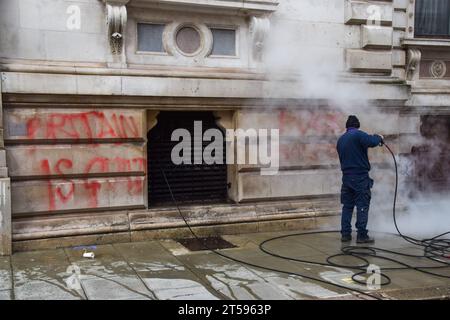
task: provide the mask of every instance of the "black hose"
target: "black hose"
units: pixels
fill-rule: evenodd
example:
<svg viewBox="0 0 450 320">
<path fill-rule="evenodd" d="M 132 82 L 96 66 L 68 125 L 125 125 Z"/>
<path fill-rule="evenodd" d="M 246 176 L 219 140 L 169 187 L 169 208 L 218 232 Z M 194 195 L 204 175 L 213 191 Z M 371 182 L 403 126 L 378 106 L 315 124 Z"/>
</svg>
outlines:
<svg viewBox="0 0 450 320">
<path fill-rule="evenodd" d="M 317 265 L 326 266 L 343 267 L 359 271 L 353 274 L 352 280 L 361 284 L 366 284 L 362 281 L 358 280 L 358 277 L 365 273 L 367 267 L 370 263 L 366 257 L 372 257 L 396 263 L 402 267 L 395 267 L 383 268 L 383 270 L 392 270 L 390 271 L 412 269 L 427 274 L 444 278 L 450 278 L 450 276 L 432 272 L 427 270 L 448 268 L 450 263 L 441 259 L 450 259 L 450 239 L 440 239 L 444 236 L 450 233 L 446 232 L 429 239 L 417 239 L 403 234 L 399 228 L 396 217 L 396 206 L 398 190 L 398 167 L 395 155 L 388 145 L 383 143 L 392 156 L 394 162 L 395 172 L 395 182 L 393 206 L 392 212 L 395 227 L 398 235 L 406 241 L 410 243 L 424 248 L 424 253 L 420 255 L 407 254 L 400 252 L 372 246 L 368 247 L 362 246 L 346 246 L 341 249 L 341 253 L 329 256 L 324 263 L 289 257 L 277 254 L 268 250 L 264 246 L 271 241 L 310 234 L 317 234 L 331 232 L 340 232 L 338 231 L 319 231 L 298 233 L 281 236 L 265 240 L 259 246 L 262 251 L 269 255 L 288 260 Z M 408 264 L 396 259 L 381 255 L 379 253 L 384 253 L 399 256 L 418 258 L 425 258 L 441 264 L 437 266 L 415 266 Z M 363 264 L 355 265 L 342 265 L 331 261 L 337 257 L 350 256 L 360 260 Z M 379 275 L 386 280 L 379 285 L 383 286 L 391 283 L 390 277 L 383 273 Z"/>
<path fill-rule="evenodd" d="M 398 234 L 406 241 L 416 245 L 424 247 L 425 253 L 433 253 L 437 251 L 441 254 L 431 254 L 441 257 L 445 258 L 449 258 L 450 250 L 450 239 L 438 239 L 450 234 L 450 231 L 440 234 L 430 239 L 416 239 L 412 237 L 404 235 L 400 230 L 397 223 L 396 216 L 396 204 L 398 184 L 398 173 L 397 162 L 395 156 L 393 152 L 388 145 L 384 143 L 384 145 L 392 155 L 395 166 L 395 187 L 393 207 L 393 216 L 394 224 Z"/>
<path fill-rule="evenodd" d="M 357 283 L 366 285 L 366 282 L 359 280 L 359 276 L 365 274 L 370 263 L 367 257 L 372 257 L 389 261 L 399 264 L 401 267 L 395 267 L 383 268 L 384 271 L 389 270 L 393 271 L 398 270 L 415 270 L 427 274 L 445 278 L 450 278 L 450 276 L 435 273 L 427 270 L 448 268 L 450 263 L 442 261 L 443 258 L 448 259 L 450 256 L 450 239 L 440 239 L 444 236 L 450 233 L 446 232 L 429 239 L 416 239 L 412 237 L 404 235 L 399 229 L 396 218 L 396 205 L 398 189 L 398 170 L 396 158 L 389 146 L 384 143 L 384 145 L 392 155 L 394 161 L 395 171 L 395 185 L 393 205 L 393 214 L 394 224 L 398 235 L 408 242 L 424 248 L 424 255 L 419 255 L 407 254 L 400 252 L 372 246 L 346 246 L 341 249 L 341 253 L 328 256 L 325 262 L 318 262 L 305 259 L 299 259 L 282 255 L 272 252 L 264 246 L 276 240 L 299 236 L 328 233 L 337 233 L 341 232 L 337 230 L 304 232 L 274 237 L 266 240 L 260 243 L 259 247 L 261 251 L 271 256 L 282 259 L 308 264 L 331 267 L 338 267 L 356 270 L 352 276 L 352 280 Z M 241 264 L 257 268 L 289 275 L 294 275 L 343 289 L 352 291 L 378 300 L 383 300 L 379 297 L 369 293 L 329 281 L 299 273 L 285 271 L 259 265 L 231 257 L 207 246 L 195 233 L 182 213 L 172 191 L 168 180 L 163 169 L 160 168 L 172 199 L 181 217 L 193 236 L 205 249 L 222 257 Z M 418 258 L 426 258 L 439 263 L 439 266 L 413 266 L 396 259 L 380 255 L 382 253 L 400 256 Z M 361 261 L 363 263 L 356 265 L 343 265 L 332 261 L 339 257 L 352 257 Z M 379 275 L 385 280 L 379 285 L 384 286 L 391 283 L 390 277 L 383 273 Z"/>
<path fill-rule="evenodd" d="M 176 200 L 174 196 L 164 171 L 162 168 L 160 168 L 172 199 L 177 209 L 179 214 L 183 220 L 190 232 L 197 241 L 207 250 L 217 255 L 232 261 L 239 263 L 239 264 L 257 268 L 289 275 L 295 275 L 304 278 L 330 285 L 343 289 L 348 290 L 359 293 L 359 294 L 373 298 L 377 300 L 383 300 L 377 296 L 355 289 L 351 288 L 318 278 L 313 277 L 298 273 L 294 272 L 290 272 L 268 267 L 263 266 L 242 260 L 234 258 L 207 246 L 196 234 L 193 230 L 183 214 L 182 213 Z"/>
</svg>

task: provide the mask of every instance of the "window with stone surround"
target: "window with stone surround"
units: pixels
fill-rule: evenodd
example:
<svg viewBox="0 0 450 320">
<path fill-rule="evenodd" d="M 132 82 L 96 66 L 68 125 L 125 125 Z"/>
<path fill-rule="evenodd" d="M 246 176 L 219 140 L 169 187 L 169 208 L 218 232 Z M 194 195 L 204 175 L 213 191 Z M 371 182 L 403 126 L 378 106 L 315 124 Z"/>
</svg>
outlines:
<svg viewBox="0 0 450 320">
<path fill-rule="evenodd" d="M 142 53 L 166 53 L 173 54 L 173 50 L 167 49 L 174 47 L 183 55 L 190 58 L 207 54 L 214 58 L 237 57 L 238 46 L 237 39 L 238 26 L 215 26 L 199 23 L 187 23 L 181 22 L 171 23 L 170 27 L 163 23 L 141 22 L 137 22 L 137 52 Z"/>
<path fill-rule="evenodd" d="M 415 36 L 418 37 L 445 38 L 450 38 L 450 0 L 416 0 L 415 9 Z"/>
<path fill-rule="evenodd" d="M 161 53 L 165 52 L 163 44 L 163 34 L 165 26 L 164 24 L 148 23 L 138 23 L 137 26 L 138 51 L 145 52 L 152 52 Z"/>
<path fill-rule="evenodd" d="M 211 53 L 212 56 L 236 56 L 236 30 L 232 28 L 223 28 L 211 27 L 210 29 L 213 36 L 213 41 Z"/>
</svg>

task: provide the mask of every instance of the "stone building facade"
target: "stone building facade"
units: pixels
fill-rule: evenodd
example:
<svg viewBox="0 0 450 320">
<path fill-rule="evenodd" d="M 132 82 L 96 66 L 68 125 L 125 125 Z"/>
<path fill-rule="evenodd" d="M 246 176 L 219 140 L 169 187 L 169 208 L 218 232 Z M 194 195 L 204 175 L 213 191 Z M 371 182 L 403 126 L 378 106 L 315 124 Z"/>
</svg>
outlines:
<svg viewBox="0 0 450 320">
<path fill-rule="evenodd" d="M 340 173 L 335 152 L 335 139 L 342 131 L 347 113 L 341 108 L 335 108 L 327 96 L 310 95 L 306 89 L 308 79 L 298 82 L 294 75 L 268 73 L 266 60 L 273 32 L 290 33 L 290 38 L 302 46 L 324 48 L 331 52 L 337 83 L 345 83 L 364 91 L 365 109 L 360 116 L 365 130 L 383 134 L 389 139 L 396 153 L 408 157 L 420 132 L 425 115 L 447 120 L 450 115 L 450 33 L 417 34 L 416 0 L 68 0 L 0 0 L 1 131 L 0 171 L 1 177 L 0 252 L 6 254 L 23 249 L 134 240 L 188 234 L 171 200 L 154 201 L 166 186 L 150 164 L 164 158 L 164 136 L 174 119 L 182 123 L 192 115 L 215 120 L 209 125 L 224 129 L 280 129 L 280 172 L 275 175 L 260 175 L 260 165 L 227 164 L 210 174 L 186 170 L 186 179 L 175 182 L 187 200 L 196 188 L 221 199 L 213 203 L 198 201 L 181 206 L 199 234 L 244 232 L 305 227 L 318 227 L 335 220 L 339 212 Z M 392 172 L 389 155 L 380 148 L 372 154 L 375 178 Z M 168 165 L 170 179 L 177 179 L 172 168 Z M 234 153 L 233 145 L 227 144 L 226 153 Z"/>
</svg>

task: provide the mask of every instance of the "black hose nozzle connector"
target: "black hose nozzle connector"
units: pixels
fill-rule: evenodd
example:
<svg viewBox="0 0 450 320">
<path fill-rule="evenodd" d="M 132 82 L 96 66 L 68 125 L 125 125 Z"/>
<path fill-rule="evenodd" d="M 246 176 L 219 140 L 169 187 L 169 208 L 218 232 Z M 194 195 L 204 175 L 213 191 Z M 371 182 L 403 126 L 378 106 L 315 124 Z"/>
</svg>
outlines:
<svg viewBox="0 0 450 320">
<path fill-rule="evenodd" d="M 385 145 L 384 138 L 383 136 L 378 134 L 378 135 L 381 139 L 381 141 L 379 145 L 380 146 L 381 146 Z"/>
</svg>

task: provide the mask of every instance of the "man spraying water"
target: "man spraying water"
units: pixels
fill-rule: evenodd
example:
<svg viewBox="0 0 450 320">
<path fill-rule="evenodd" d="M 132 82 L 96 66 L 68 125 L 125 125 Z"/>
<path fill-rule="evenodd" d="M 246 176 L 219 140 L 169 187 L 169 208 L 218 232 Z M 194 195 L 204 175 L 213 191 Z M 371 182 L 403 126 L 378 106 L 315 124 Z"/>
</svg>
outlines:
<svg viewBox="0 0 450 320">
<path fill-rule="evenodd" d="M 369 176 L 369 172 L 371 168 L 368 158 L 368 148 L 372 148 L 383 144 L 383 136 L 379 135 L 370 135 L 360 129 L 360 122 L 356 116 L 350 115 L 346 123 L 346 132 L 339 139 L 337 143 L 337 150 L 343 175 L 342 179 L 341 196 L 342 209 L 341 228 L 342 242 L 348 242 L 352 240 L 352 233 L 351 222 L 355 205 L 357 209 L 357 217 L 355 226 L 357 229 L 357 243 L 374 243 L 374 239 L 369 237 L 367 227 L 369 209 L 371 197 L 371 190 L 374 182 Z"/>
</svg>

